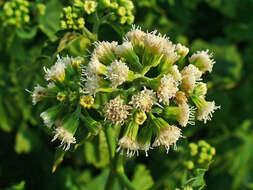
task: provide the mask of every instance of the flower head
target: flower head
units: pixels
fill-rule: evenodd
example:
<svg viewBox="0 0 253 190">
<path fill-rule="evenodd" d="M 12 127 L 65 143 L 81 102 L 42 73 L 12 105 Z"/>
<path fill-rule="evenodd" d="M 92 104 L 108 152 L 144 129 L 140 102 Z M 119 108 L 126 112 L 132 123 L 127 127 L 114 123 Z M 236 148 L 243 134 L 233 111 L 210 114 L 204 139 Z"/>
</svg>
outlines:
<svg viewBox="0 0 253 190">
<path fill-rule="evenodd" d="M 142 31 L 140 27 L 135 27 L 133 24 L 132 30 L 128 32 L 127 31 L 126 38 L 134 44 L 138 43 L 144 40 L 144 39 L 146 35 L 146 33 Z"/>
<path fill-rule="evenodd" d="M 189 59 L 189 62 L 193 64 L 200 69 L 203 73 L 207 71 L 211 72 L 214 64 L 215 64 L 215 61 L 212 59 L 213 55 L 214 54 L 208 54 L 209 50 L 205 50 L 207 51 L 198 51 L 192 55 Z"/>
<path fill-rule="evenodd" d="M 120 85 L 127 79 L 129 70 L 128 66 L 124 62 L 116 60 L 117 61 L 112 62 L 110 66 L 107 67 L 106 78 L 108 78 L 112 82 L 111 84 L 113 88 L 118 88 L 116 87 Z"/>
<path fill-rule="evenodd" d="M 135 95 L 133 95 L 129 104 L 132 104 L 135 108 L 139 108 L 143 111 L 146 112 L 150 111 L 153 105 L 157 103 L 155 92 L 152 90 L 146 89 L 146 87 L 144 87 L 144 90 L 143 90 L 139 93 Z"/>
<path fill-rule="evenodd" d="M 178 43 L 176 46 L 176 52 L 182 57 L 180 58 L 184 58 L 189 52 L 189 49 L 185 46 L 181 45 L 183 44 Z"/>
<path fill-rule="evenodd" d="M 165 146 L 167 152 L 168 154 L 171 145 L 174 145 L 175 150 L 176 148 L 176 143 L 180 137 L 183 137 L 181 133 L 181 129 L 177 127 L 172 125 L 173 126 L 168 125 L 167 126 L 162 128 L 159 132 L 159 133 L 154 142 L 152 146 L 154 147 L 161 146 Z"/>
<path fill-rule="evenodd" d="M 171 98 L 175 96 L 175 95 L 178 90 L 178 84 L 176 80 L 174 79 L 172 75 L 168 74 L 169 75 L 164 75 L 160 82 L 160 84 L 157 91 L 157 95 L 159 99 L 159 102 L 163 102 L 164 104 L 169 105 L 169 102 Z"/>
<path fill-rule="evenodd" d="M 198 107 L 197 115 L 197 119 L 201 121 L 204 121 L 205 124 L 207 121 L 207 120 L 211 120 L 212 116 L 212 115 L 216 109 L 220 109 L 220 106 L 216 106 L 214 101 L 210 102 L 207 102 L 207 101 L 200 107 Z"/>
<path fill-rule="evenodd" d="M 175 65 L 171 66 L 168 70 L 168 71 L 173 77 L 176 81 L 181 81 L 182 80 L 182 76 L 179 70 L 177 65 Z"/>
<path fill-rule="evenodd" d="M 188 124 L 193 125 L 195 124 L 194 119 L 195 121 L 195 110 L 197 110 L 193 107 L 191 107 L 186 103 L 182 103 L 184 104 L 179 104 L 179 110 L 178 121 L 180 125 L 184 127 Z"/>
<path fill-rule="evenodd" d="M 116 55 L 118 56 L 122 56 L 127 52 L 133 50 L 133 46 L 132 46 L 131 42 L 127 41 L 122 44 L 117 46 L 114 51 L 115 51 Z"/>
<path fill-rule="evenodd" d="M 31 97 L 32 95 L 32 100 L 34 106 L 35 104 L 43 99 L 47 93 L 46 89 L 43 87 L 41 87 L 38 83 L 38 85 L 34 87 L 34 92 L 33 90 Z"/>
<path fill-rule="evenodd" d="M 95 95 L 97 92 L 99 88 L 100 77 L 96 75 L 92 75 L 94 76 L 89 76 L 84 80 L 86 81 L 85 85 L 84 92 L 89 94 L 91 95 Z"/>
<path fill-rule="evenodd" d="M 55 134 L 55 135 L 52 140 L 52 142 L 56 140 L 57 139 L 59 139 L 61 141 L 61 145 L 59 146 L 62 146 L 65 151 L 69 150 L 71 144 L 75 144 L 76 142 L 76 140 L 72 133 L 67 130 L 63 127 L 57 127 L 54 132 Z"/>
<path fill-rule="evenodd" d="M 117 97 L 109 101 L 109 103 L 106 103 L 104 107 L 104 113 L 105 120 L 109 120 L 113 123 L 118 124 L 124 124 L 124 123 L 127 118 L 129 114 L 128 110 L 132 108 L 129 106 L 124 104 L 124 100 L 119 97 L 121 96 L 117 96 Z"/>
<path fill-rule="evenodd" d="M 87 75 L 90 76 L 100 74 L 105 74 L 106 70 L 106 66 L 99 62 L 98 58 L 95 56 L 93 56 L 88 64 L 88 66 L 86 68 L 85 75 L 87 71 Z"/>
<path fill-rule="evenodd" d="M 116 47 L 118 43 L 113 41 L 114 42 L 108 42 L 104 41 L 102 42 L 97 42 L 95 43 L 95 47 L 96 47 L 92 54 L 92 57 L 96 56 L 100 62 L 101 62 L 107 65 L 108 64 L 115 60 L 116 58 L 114 54 L 114 50 Z"/>
<path fill-rule="evenodd" d="M 138 151 L 139 147 L 137 142 L 136 139 L 138 131 L 139 126 L 138 125 L 138 124 L 133 121 L 130 121 L 126 126 L 125 131 L 123 137 L 119 140 L 118 144 L 119 146 L 117 150 L 118 151 L 120 151 L 122 149 L 127 149 L 127 153 L 126 151 L 127 156 L 131 157 L 135 155 L 136 152 L 138 157 L 139 152 Z"/>
<path fill-rule="evenodd" d="M 46 74 L 45 76 L 46 80 L 49 80 L 54 82 L 57 81 L 62 82 L 65 78 L 65 69 L 67 65 L 67 64 L 71 64 L 71 59 L 68 57 L 60 58 L 58 55 L 56 63 L 49 69 L 44 67 L 44 70 Z"/>
<path fill-rule="evenodd" d="M 182 75 L 193 75 L 195 77 L 196 81 L 201 80 L 202 72 L 195 66 L 191 64 L 183 68 L 183 70 L 181 72 Z"/>
</svg>

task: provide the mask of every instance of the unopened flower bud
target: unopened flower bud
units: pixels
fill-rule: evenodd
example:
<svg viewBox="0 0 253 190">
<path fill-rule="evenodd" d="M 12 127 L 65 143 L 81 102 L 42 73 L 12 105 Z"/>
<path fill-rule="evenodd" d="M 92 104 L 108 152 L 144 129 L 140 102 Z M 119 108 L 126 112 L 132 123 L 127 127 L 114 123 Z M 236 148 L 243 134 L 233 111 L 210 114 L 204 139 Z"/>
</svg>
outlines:
<svg viewBox="0 0 253 190">
<path fill-rule="evenodd" d="M 80 102 L 79 100 L 80 106 L 81 104 L 84 108 L 88 108 L 89 109 L 94 103 L 94 98 L 92 96 L 88 95 L 84 95 L 80 97 Z"/>
<path fill-rule="evenodd" d="M 145 113 L 146 112 L 141 111 L 137 111 L 136 113 L 135 111 L 134 117 L 134 121 L 139 125 L 141 125 L 146 121 L 147 117 Z"/>
<path fill-rule="evenodd" d="M 58 101 L 63 102 L 66 98 L 66 93 L 64 92 L 58 92 L 56 97 Z"/>
</svg>

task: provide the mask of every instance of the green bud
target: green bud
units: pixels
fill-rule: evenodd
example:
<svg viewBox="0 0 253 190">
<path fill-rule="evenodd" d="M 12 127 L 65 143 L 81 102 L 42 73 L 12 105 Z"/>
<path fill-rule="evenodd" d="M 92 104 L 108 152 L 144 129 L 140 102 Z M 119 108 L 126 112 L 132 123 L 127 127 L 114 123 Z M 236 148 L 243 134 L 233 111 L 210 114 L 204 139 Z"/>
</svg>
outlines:
<svg viewBox="0 0 253 190">
<path fill-rule="evenodd" d="M 214 147 L 211 147 L 210 150 L 210 152 L 212 156 L 216 154 L 216 151 Z"/>
<path fill-rule="evenodd" d="M 86 0 L 84 3 L 84 9 L 87 14 L 90 14 L 96 11 L 97 4 L 98 3 L 92 0 Z"/>
<path fill-rule="evenodd" d="M 126 12 L 126 11 L 125 7 L 120 6 L 117 10 L 117 14 L 121 16 L 125 16 Z"/>
<path fill-rule="evenodd" d="M 169 120 L 177 120 L 178 118 L 179 112 L 179 110 L 180 112 L 179 107 L 175 106 L 165 106 L 163 110 L 162 116 L 166 119 Z"/>
<path fill-rule="evenodd" d="M 194 164 L 193 161 L 184 161 L 184 165 L 188 170 L 192 170 L 194 168 Z"/>
<path fill-rule="evenodd" d="M 57 100 L 61 102 L 62 102 L 66 99 L 66 95 L 65 92 L 58 92 L 57 95 Z"/>
<path fill-rule="evenodd" d="M 96 121 L 91 117 L 89 116 L 85 116 L 81 115 L 80 117 L 83 122 L 84 125 L 91 134 L 96 135 L 97 135 L 99 131 L 101 128 L 101 123 Z"/>
<path fill-rule="evenodd" d="M 75 101 L 78 97 L 77 93 L 75 91 L 71 91 L 73 92 L 70 92 L 69 97 L 70 102 L 71 102 Z"/>
<path fill-rule="evenodd" d="M 46 10 L 46 6 L 44 4 L 40 3 L 38 3 L 37 6 L 38 10 L 40 15 L 45 15 Z"/>
<path fill-rule="evenodd" d="M 201 82 L 199 82 L 196 86 L 193 91 L 193 94 L 197 96 L 201 96 L 206 95 L 207 91 L 207 87 L 205 83 Z"/>
<path fill-rule="evenodd" d="M 92 96 L 88 95 L 85 95 L 80 97 L 80 102 L 79 100 L 80 106 L 81 104 L 84 108 L 88 108 L 89 109 L 94 103 L 94 98 Z"/>
<path fill-rule="evenodd" d="M 150 149 L 152 136 L 152 128 L 149 127 L 151 126 L 144 126 L 140 128 L 140 131 L 138 135 L 138 140 L 139 148 L 140 150 L 144 150 L 146 154 L 147 157 L 148 155 L 147 151 Z"/>
<path fill-rule="evenodd" d="M 145 113 L 146 112 L 141 111 L 137 111 L 136 113 L 135 111 L 134 117 L 134 121 L 139 125 L 141 125 L 146 121 L 147 117 Z"/>
<path fill-rule="evenodd" d="M 135 18 L 134 15 L 131 15 L 127 16 L 127 24 L 131 25 L 132 24 L 133 24 Z"/>
<path fill-rule="evenodd" d="M 41 113 L 40 116 L 43 120 L 46 126 L 50 128 L 51 128 L 55 121 L 56 121 L 57 117 L 59 117 L 62 112 L 62 110 L 63 110 L 61 105 L 56 105 L 58 106 L 54 106 Z"/>
<path fill-rule="evenodd" d="M 196 156 L 198 153 L 198 145 L 194 143 L 190 143 L 189 145 L 190 151 L 190 155 L 192 156 Z"/>
<path fill-rule="evenodd" d="M 126 16 L 122 16 L 122 18 L 121 16 L 119 20 L 120 24 L 125 24 L 127 20 L 127 17 Z"/>
</svg>

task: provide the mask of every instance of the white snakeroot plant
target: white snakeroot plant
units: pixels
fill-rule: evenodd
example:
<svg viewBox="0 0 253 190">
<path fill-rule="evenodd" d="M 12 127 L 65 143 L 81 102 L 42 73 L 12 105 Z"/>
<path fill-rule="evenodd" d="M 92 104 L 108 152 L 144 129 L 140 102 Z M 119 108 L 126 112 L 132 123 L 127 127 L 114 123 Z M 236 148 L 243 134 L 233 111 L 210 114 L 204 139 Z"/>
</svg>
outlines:
<svg viewBox="0 0 253 190">
<path fill-rule="evenodd" d="M 48 102 L 49 107 L 40 115 L 46 126 L 53 131 L 54 136 L 53 141 L 59 140 L 64 150 L 73 149 L 73 145 L 81 142 L 76 137 L 84 127 L 88 136 L 96 135 L 103 129 L 106 134 L 106 138 L 110 137 L 109 131 L 117 130 L 117 135 L 113 135 L 116 139 L 108 140 L 109 147 L 111 142 L 117 142 L 118 152 L 125 153 L 129 156 L 140 155 L 143 151 L 147 157 L 150 150 L 156 147 L 165 147 L 167 153 L 172 145 L 176 148 L 176 143 L 183 135 L 183 128 L 195 124 L 195 120 L 206 122 L 212 118 L 214 111 L 220 108 L 212 101 L 205 100 L 208 89 L 202 78 L 207 70 L 211 72 L 215 62 L 207 51 L 199 51 L 188 58 L 189 49 L 181 44 L 174 44 L 168 37 L 157 32 L 144 32 L 138 27 L 134 27 L 126 35 L 122 44 L 107 41 L 96 42 L 90 57 L 85 59 L 81 57 L 57 57 L 56 63 L 48 69 L 45 68 L 45 78 L 49 83 L 46 87 L 36 86 L 32 94 L 33 105 L 40 101 Z M 116 144 L 111 147 L 111 153 L 116 151 Z"/>
</svg>

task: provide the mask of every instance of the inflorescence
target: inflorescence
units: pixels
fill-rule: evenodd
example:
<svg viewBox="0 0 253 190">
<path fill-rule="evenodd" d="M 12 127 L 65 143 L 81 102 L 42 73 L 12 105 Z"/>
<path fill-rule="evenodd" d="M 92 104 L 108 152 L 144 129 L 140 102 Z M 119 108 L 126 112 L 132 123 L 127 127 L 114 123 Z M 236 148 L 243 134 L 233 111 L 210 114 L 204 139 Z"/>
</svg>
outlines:
<svg viewBox="0 0 253 190">
<path fill-rule="evenodd" d="M 63 8 L 61 15 L 61 29 L 68 29 L 79 30 L 84 28 L 85 22 L 93 22 L 99 18 L 108 18 L 110 21 L 119 23 L 120 24 L 126 24 L 131 25 L 134 20 L 134 14 L 133 16 L 134 6 L 132 0 L 114 0 L 116 1 L 104 0 L 99 1 L 91 0 L 74 0 L 72 4 L 68 6 Z"/>
<path fill-rule="evenodd" d="M 214 101 L 207 101 L 205 97 L 207 92 L 207 85 L 203 82 L 202 77 L 206 72 L 211 72 L 215 62 L 208 51 L 198 51 L 188 58 L 189 64 L 186 59 L 189 49 L 181 44 L 173 44 L 168 37 L 162 35 L 156 31 L 150 32 L 144 32 L 138 27 L 134 27 L 126 35 L 122 44 L 115 42 L 95 42 L 95 50 L 91 53 L 89 61 L 85 62 L 82 57 L 62 57 L 58 56 L 55 64 L 49 68 L 45 68 L 45 78 L 49 83 L 46 87 L 36 86 L 32 94 L 33 104 L 42 101 L 49 101 L 51 107 L 40 114 L 46 126 L 53 130 L 54 136 L 53 141 L 59 140 L 64 150 L 70 149 L 74 143 L 78 143 L 75 137 L 79 131 L 80 123 L 92 134 L 108 126 L 117 126 L 121 128 L 117 150 L 130 156 L 137 154 L 143 149 L 147 157 L 149 150 L 155 147 L 164 147 L 168 152 L 172 146 L 175 150 L 177 142 L 183 136 L 183 128 L 188 125 L 194 125 L 196 120 L 206 122 L 210 120 L 214 111 L 220 107 L 215 105 Z"/>
</svg>

